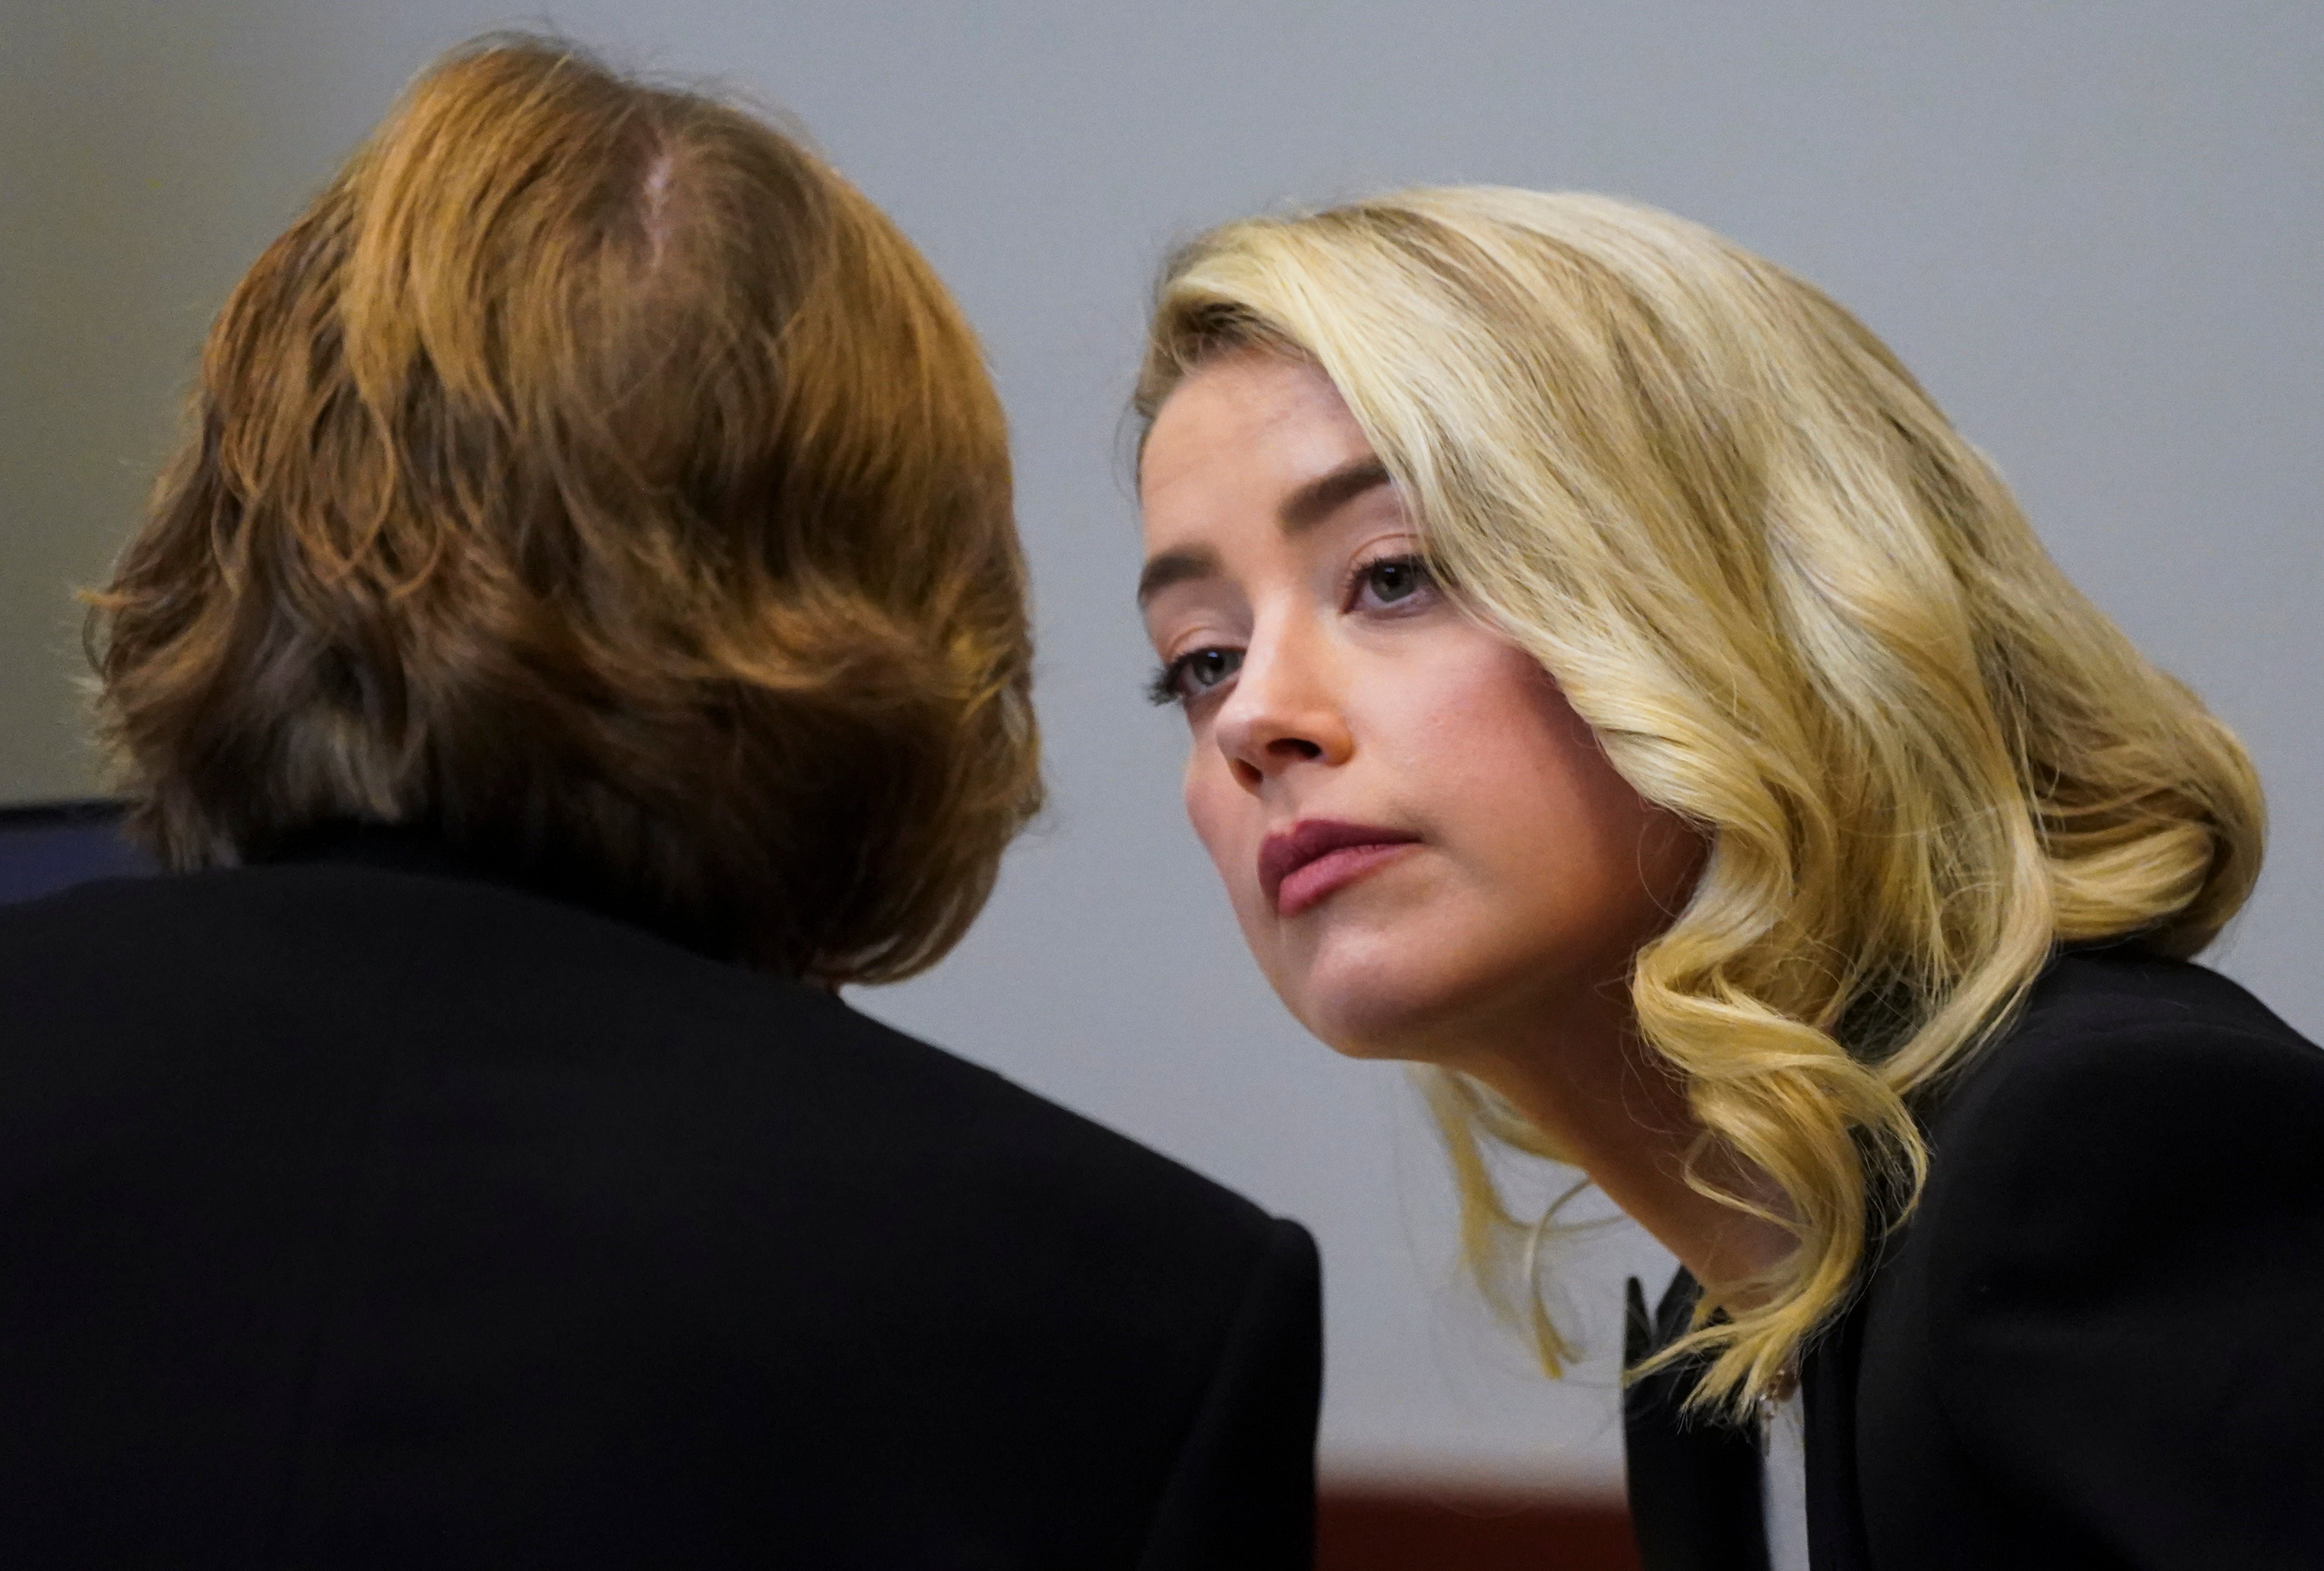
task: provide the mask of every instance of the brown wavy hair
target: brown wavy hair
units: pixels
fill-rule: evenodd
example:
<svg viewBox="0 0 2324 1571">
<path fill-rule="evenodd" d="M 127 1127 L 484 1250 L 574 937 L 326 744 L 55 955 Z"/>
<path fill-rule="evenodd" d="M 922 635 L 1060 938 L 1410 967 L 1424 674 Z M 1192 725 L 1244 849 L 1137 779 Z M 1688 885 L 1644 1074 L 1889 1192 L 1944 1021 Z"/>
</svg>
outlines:
<svg viewBox="0 0 2324 1571">
<path fill-rule="evenodd" d="M 499 37 L 462 49 L 420 77 L 379 129 L 236 287 L 211 330 L 191 404 L 191 430 L 89 617 L 102 732 L 132 798 L 134 829 L 178 869 L 263 859 L 337 820 L 423 823 L 471 855 L 557 874 L 735 959 L 832 982 L 893 980 L 932 964 L 961 936 L 989 894 L 1002 851 L 1040 800 L 1029 637 L 1002 413 L 970 328 L 925 261 L 879 209 L 798 142 L 733 106 L 624 79 L 557 41 Z"/>
</svg>

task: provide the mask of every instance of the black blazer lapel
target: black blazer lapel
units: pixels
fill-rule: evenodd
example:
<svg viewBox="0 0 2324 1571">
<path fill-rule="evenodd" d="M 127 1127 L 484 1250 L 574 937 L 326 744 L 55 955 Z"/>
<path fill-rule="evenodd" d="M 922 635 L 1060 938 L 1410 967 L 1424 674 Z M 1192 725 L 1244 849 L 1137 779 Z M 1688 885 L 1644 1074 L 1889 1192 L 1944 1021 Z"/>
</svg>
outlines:
<svg viewBox="0 0 2324 1571">
<path fill-rule="evenodd" d="M 1700 1359 L 1676 1362 L 1628 1382 L 1623 1400 L 1628 1490 L 1634 1530 L 1645 1571 L 1769 1571 L 1762 1502 L 1763 1439 L 1758 1425 L 1737 1425 L 1707 1413 L 1685 1414 L 1683 1403 L 1702 1370 Z M 1687 1331 L 1701 1291 L 1694 1279 L 1682 1268 L 1649 1318 L 1638 1280 L 1628 1281 L 1624 1368 L 1632 1369 Z"/>
</svg>

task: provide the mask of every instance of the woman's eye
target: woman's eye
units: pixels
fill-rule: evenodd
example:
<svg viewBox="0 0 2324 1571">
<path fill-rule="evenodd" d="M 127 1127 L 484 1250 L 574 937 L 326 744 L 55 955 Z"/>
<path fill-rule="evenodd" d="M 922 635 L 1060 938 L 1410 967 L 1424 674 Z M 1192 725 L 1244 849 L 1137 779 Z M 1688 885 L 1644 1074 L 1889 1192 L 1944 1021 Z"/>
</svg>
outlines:
<svg viewBox="0 0 2324 1571">
<path fill-rule="evenodd" d="M 1149 698 L 1157 704 L 1190 701 L 1218 687 L 1239 670 L 1243 657 L 1240 650 L 1213 647 L 1195 650 L 1171 661 L 1161 670 L 1149 688 Z"/>
<path fill-rule="evenodd" d="M 1416 557 L 1381 558 L 1358 568 L 1356 587 L 1360 602 L 1387 606 L 1407 600 L 1429 584 L 1428 568 Z"/>
<path fill-rule="evenodd" d="M 1197 651 L 1183 658 L 1179 663 L 1182 686 L 1193 692 L 1200 692 L 1214 687 L 1239 670 L 1241 661 L 1240 652 L 1215 648 Z"/>
</svg>

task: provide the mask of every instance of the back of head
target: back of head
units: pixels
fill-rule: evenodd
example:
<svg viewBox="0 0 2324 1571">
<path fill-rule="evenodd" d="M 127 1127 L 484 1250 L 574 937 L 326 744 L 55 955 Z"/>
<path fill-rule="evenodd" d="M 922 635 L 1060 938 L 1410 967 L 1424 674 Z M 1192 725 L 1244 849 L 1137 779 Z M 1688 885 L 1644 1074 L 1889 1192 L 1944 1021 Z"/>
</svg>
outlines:
<svg viewBox="0 0 2324 1571">
<path fill-rule="evenodd" d="M 1454 188 L 1397 193 L 1325 212 L 1230 225 L 1187 247 L 1163 279 L 1139 400 L 1148 419 L 1176 382 L 1210 356 L 1248 347 L 1310 358 L 1329 376 L 1402 488 L 1446 582 L 1550 670 L 1634 788 L 1705 829 L 1714 850 L 1689 906 L 1638 958 L 1632 990 L 1646 1038 L 1685 1078 L 1703 1124 L 1781 1184 L 1798 1215 L 1801 1246 L 1764 1306 L 1701 1335 L 1723 1349 L 1711 1388 L 1766 1390 L 1788 1354 L 1843 1298 L 1861 1254 L 1865 1217 L 1908 1206 L 1926 1158 L 1904 1099 L 1955 1070 L 2007 1013 L 2059 943 L 2113 938 L 2178 956 L 2205 947 L 2248 894 L 2258 868 L 2264 815 L 2244 750 L 2185 688 L 2151 666 L 2050 561 L 2000 479 L 1872 334 L 1812 286 L 1692 223 L 1603 197 Z M 1468 1126 L 1539 1143 L 1478 1086 L 1439 1086 L 1471 1191 L 1471 1240 L 1480 1256 L 1505 1223 Z"/>
<path fill-rule="evenodd" d="M 193 402 L 196 426 L 91 615 L 106 732 L 134 799 L 134 824 L 178 867 L 265 857 L 327 822 L 423 823 L 472 855 L 566 883 L 737 958 L 837 981 L 890 979 L 932 963 L 964 931 L 1039 793 L 1022 568 L 1011 520 L 1005 424 L 973 335 L 927 264 L 876 208 L 799 143 L 730 106 L 624 79 L 558 42 L 510 38 L 470 47 L 433 68 L 238 286 L 212 329 Z"/>
</svg>

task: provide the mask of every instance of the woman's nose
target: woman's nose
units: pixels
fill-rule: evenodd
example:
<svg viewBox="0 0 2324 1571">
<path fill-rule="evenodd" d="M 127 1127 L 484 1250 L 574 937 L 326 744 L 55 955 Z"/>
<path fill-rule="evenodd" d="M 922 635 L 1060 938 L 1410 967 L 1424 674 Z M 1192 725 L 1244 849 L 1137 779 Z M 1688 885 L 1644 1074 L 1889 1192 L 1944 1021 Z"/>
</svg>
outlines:
<svg viewBox="0 0 2324 1571">
<path fill-rule="evenodd" d="M 1291 633 L 1252 642 L 1214 722 L 1213 737 L 1239 783 L 1254 791 L 1295 764 L 1343 762 L 1352 745 L 1329 654 L 1310 637 Z"/>
</svg>

